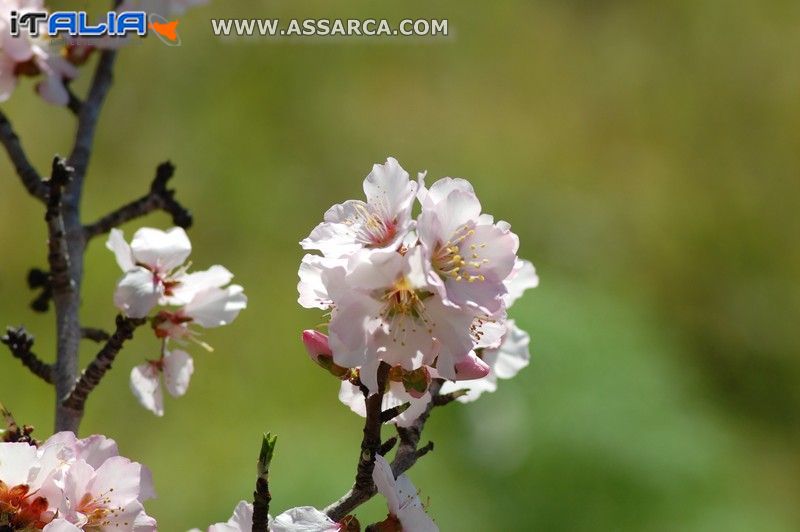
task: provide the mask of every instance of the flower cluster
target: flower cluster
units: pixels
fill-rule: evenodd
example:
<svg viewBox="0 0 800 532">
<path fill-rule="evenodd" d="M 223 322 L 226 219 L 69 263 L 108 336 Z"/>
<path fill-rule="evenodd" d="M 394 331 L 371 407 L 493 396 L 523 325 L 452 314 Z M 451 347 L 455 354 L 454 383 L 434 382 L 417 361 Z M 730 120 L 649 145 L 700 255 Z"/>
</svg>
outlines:
<svg viewBox="0 0 800 532">
<path fill-rule="evenodd" d="M 186 351 L 170 348 L 170 342 L 183 346 L 190 340 L 211 351 L 211 347 L 200 339 L 199 328 L 211 328 L 230 324 L 248 304 L 242 286 L 229 284 L 234 275 L 224 267 L 216 265 L 207 270 L 190 273 L 187 261 L 191 251 L 191 244 L 184 230 L 177 227 L 166 231 L 150 228 L 141 228 L 134 235 L 130 245 L 125 240 L 122 231 L 113 228 L 106 245 L 114 254 L 123 274 L 114 293 L 114 304 L 127 316 L 133 318 L 148 318 L 156 337 L 162 340 L 160 356 L 135 367 L 131 374 L 131 388 L 142 405 L 159 416 L 163 415 L 162 375 L 168 392 L 176 398 L 185 394 L 194 369 L 193 360 Z"/>
<path fill-rule="evenodd" d="M 25 443 L 0 443 L 0 530 L 44 530 L 48 532 L 66 532 L 84 530 L 101 531 L 156 532 L 156 520 L 146 514 L 142 502 L 155 496 L 150 473 L 146 467 L 119 455 L 116 442 L 98 434 L 79 441 L 72 432 L 60 432 L 51 437 L 38 448 Z"/>
<path fill-rule="evenodd" d="M 42 76 L 36 87 L 38 92 L 46 101 L 59 105 L 66 105 L 70 99 L 65 83 L 77 77 L 77 68 L 61 55 L 59 50 L 53 50 L 45 36 L 34 37 L 25 29 L 21 29 L 18 36 L 11 36 L 11 12 L 15 11 L 21 16 L 28 12 L 45 10 L 43 0 L 0 0 L 0 101 L 5 101 L 9 99 L 21 76 L 33 77 Z"/>
<path fill-rule="evenodd" d="M 269 532 L 336 532 L 346 530 L 345 525 L 335 522 L 322 512 L 312 507 L 306 506 L 289 509 L 276 517 L 270 516 L 268 526 Z M 253 504 L 241 500 L 237 505 L 232 516 L 227 522 L 214 524 L 207 528 L 207 532 L 250 532 L 253 528 Z M 198 528 L 189 532 L 199 532 Z"/>
<path fill-rule="evenodd" d="M 475 392 L 492 389 L 497 377 L 510 377 L 507 361 L 511 356 L 514 373 L 526 364 L 528 338 L 507 319 L 507 308 L 527 289 L 539 283 L 532 264 L 517 257 L 518 239 L 508 224 L 485 213 L 469 181 L 444 177 L 426 188 L 423 173 L 414 182 L 394 158 L 375 166 L 364 182 L 365 201 L 351 200 L 327 210 L 323 220 L 301 244 L 304 249 L 321 251 L 321 255 L 309 254 L 303 258 L 299 272 L 299 302 L 303 307 L 329 310 L 328 336 L 313 330 L 304 332 L 303 341 L 315 361 L 343 380 L 340 398 L 356 412 L 364 415 L 364 398 L 359 386 L 365 386 L 371 394 L 378 392 L 377 370 L 382 362 L 390 366 L 388 385 L 383 390 L 385 407 L 411 402 L 411 407 L 393 421 L 401 425 L 412 422 L 431 399 L 428 389 L 432 379 L 475 382 Z M 415 221 L 411 213 L 417 199 L 421 211 Z"/>
<path fill-rule="evenodd" d="M 131 40 L 126 37 L 75 37 L 66 35 L 64 41 L 53 40 L 40 31 L 40 35 L 34 38 L 26 28 L 21 28 L 18 36 L 11 35 L 11 12 L 17 12 L 20 17 L 31 11 L 46 12 L 44 0 L 0 0 L 0 102 L 8 100 L 16 86 L 20 77 L 42 77 L 36 86 L 37 92 L 48 102 L 63 106 L 69 103 L 68 83 L 78 76 L 78 67 L 85 63 L 94 50 L 117 48 Z M 181 15 L 190 7 L 207 3 L 208 0 L 125 0 L 117 11 L 142 11 L 167 17 Z"/>
</svg>

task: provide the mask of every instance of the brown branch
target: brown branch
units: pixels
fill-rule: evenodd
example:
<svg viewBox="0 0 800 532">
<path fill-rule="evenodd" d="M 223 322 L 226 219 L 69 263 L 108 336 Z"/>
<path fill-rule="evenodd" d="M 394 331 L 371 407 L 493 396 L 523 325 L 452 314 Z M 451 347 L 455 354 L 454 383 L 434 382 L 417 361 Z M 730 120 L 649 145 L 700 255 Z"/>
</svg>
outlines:
<svg viewBox="0 0 800 532">
<path fill-rule="evenodd" d="M 48 182 L 49 190 L 45 218 L 48 228 L 48 245 L 49 249 L 48 260 L 50 267 L 50 285 L 53 292 L 62 293 L 72 291 L 73 285 L 69 273 L 70 260 L 62 210 L 62 196 L 64 189 L 71 180 L 73 169 L 67 166 L 62 158 L 54 157 L 51 176 Z"/>
<path fill-rule="evenodd" d="M 428 405 L 425 411 L 408 427 L 397 427 L 399 443 L 394 459 L 391 464 L 393 474 L 397 477 L 413 467 L 417 460 L 434 449 L 433 442 L 428 442 L 425 446 L 418 448 L 422 432 L 433 408 L 440 405 L 447 404 L 453 400 L 437 400 L 439 390 L 442 384 L 442 380 L 434 380 L 431 384 L 429 390 L 434 399 Z M 326 507 L 324 511 L 334 521 L 340 520 L 372 497 L 376 492 L 375 486 L 370 477 L 369 483 L 359 483 L 357 478 L 357 482 L 343 497 Z M 397 439 L 393 437 L 379 447 L 379 451 L 388 452 L 394 445 Z M 370 468 L 374 464 L 374 457 Z"/>
<path fill-rule="evenodd" d="M 123 347 L 124 342 L 132 338 L 134 330 L 145 323 L 147 319 L 129 318 L 118 315 L 116 321 L 116 329 L 96 357 L 87 367 L 69 395 L 62 402 L 63 407 L 75 412 L 82 413 L 88 396 L 99 383 L 106 373 L 111 367 L 117 355 Z"/>
<path fill-rule="evenodd" d="M 142 197 L 125 205 L 105 216 L 95 222 L 84 227 L 85 236 L 87 240 L 110 231 L 126 222 L 146 215 L 157 210 L 162 210 L 171 215 L 174 225 L 186 228 L 190 227 L 193 221 L 191 213 L 174 198 L 176 190 L 167 188 L 167 184 L 174 174 L 175 168 L 170 162 L 164 162 L 158 166 L 155 177 L 151 185 L 150 191 Z"/>
<path fill-rule="evenodd" d="M 31 309 L 37 312 L 43 313 L 49 311 L 49 304 L 53 297 L 52 286 L 49 272 L 44 271 L 38 268 L 32 268 L 28 274 L 27 281 L 28 285 L 31 290 L 40 290 L 39 294 L 30 304 Z"/>
<path fill-rule="evenodd" d="M 19 426 L 11 412 L 0 402 L 0 415 L 3 418 L 5 429 L 0 431 L 0 441 L 7 442 L 26 443 L 37 448 L 40 443 L 31 436 L 35 428 L 28 425 Z"/>
<path fill-rule="evenodd" d="M 107 331 L 98 328 L 82 327 L 81 330 L 81 334 L 82 338 L 98 343 L 105 342 L 109 340 L 111 336 Z"/>
<path fill-rule="evenodd" d="M 387 363 L 381 363 L 378 370 L 378 382 L 379 392 L 371 395 L 364 389 L 366 404 L 366 417 L 363 430 L 363 435 L 354 485 L 345 495 L 324 510 L 331 519 L 338 522 L 348 515 L 355 508 L 367 501 L 376 491 L 372 476 L 374 467 L 375 457 L 382 447 L 381 432 L 381 415 L 382 401 L 390 367 Z"/>
<path fill-rule="evenodd" d="M 0 111 L 0 142 L 4 147 L 20 179 L 28 192 L 33 196 L 43 201 L 47 199 L 47 186 L 43 183 L 39 174 L 28 159 L 19 139 L 6 115 Z"/>
<path fill-rule="evenodd" d="M 14 357 L 20 360 L 24 366 L 28 368 L 31 372 L 49 384 L 53 384 L 52 370 L 52 366 L 44 362 L 35 354 L 31 351 L 34 342 L 34 338 L 22 326 L 16 328 L 8 327 L 5 334 L 0 340 L 4 344 L 8 347 Z"/>
</svg>

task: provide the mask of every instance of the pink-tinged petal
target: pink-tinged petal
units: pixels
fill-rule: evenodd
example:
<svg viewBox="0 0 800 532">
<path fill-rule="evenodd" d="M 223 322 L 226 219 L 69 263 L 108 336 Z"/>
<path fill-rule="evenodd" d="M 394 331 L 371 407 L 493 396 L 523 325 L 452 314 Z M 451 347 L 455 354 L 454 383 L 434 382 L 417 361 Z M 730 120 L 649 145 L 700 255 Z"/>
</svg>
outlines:
<svg viewBox="0 0 800 532">
<path fill-rule="evenodd" d="M 270 532 L 333 532 L 341 530 L 341 525 L 333 521 L 324 513 L 310 506 L 292 508 L 275 517 L 270 524 L 269 528 Z"/>
<path fill-rule="evenodd" d="M 520 298 L 527 289 L 538 287 L 539 279 L 534 266 L 530 261 L 517 259 L 514 266 L 513 270 L 504 283 L 508 292 L 504 297 L 504 301 L 507 308 L 511 307 L 516 300 Z"/>
<path fill-rule="evenodd" d="M 62 79 L 56 75 L 46 75 L 43 79 L 36 84 L 36 89 L 38 93 L 43 99 L 49 103 L 60 106 L 66 106 L 69 101 L 69 94 Z"/>
<path fill-rule="evenodd" d="M 345 272 L 344 266 L 348 262 L 344 259 L 331 259 L 314 255 L 308 254 L 303 257 L 298 273 L 300 280 L 297 286 L 299 295 L 298 303 L 305 308 L 317 308 L 325 310 L 329 309 L 331 305 L 331 296 L 328 291 L 327 279 L 331 273 L 343 279 Z"/>
<path fill-rule="evenodd" d="M 100 467 L 105 461 L 114 456 L 119 456 L 118 446 L 114 440 L 101 435 L 93 435 L 75 442 L 76 457 L 85 461 L 91 466 L 96 469 Z"/>
<path fill-rule="evenodd" d="M 180 276 L 177 280 L 179 283 L 176 287 L 172 289 L 172 296 L 169 297 L 169 304 L 176 305 L 186 304 L 191 301 L 195 295 L 204 290 L 211 288 L 221 288 L 228 284 L 233 279 L 233 274 L 223 266 L 215 265 L 207 270 L 192 273 Z"/>
<path fill-rule="evenodd" d="M 64 488 L 64 495 L 69 504 L 68 505 L 72 514 L 76 513 L 78 504 L 81 500 L 89 491 L 89 485 L 93 479 L 95 474 L 95 469 L 83 460 L 77 460 L 70 465 L 65 477 Z M 73 522 L 77 522 L 73 515 L 66 516 Z"/>
<path fill-rule="evenodd" d="M 497 381 L 496 377 L 491 373 L 485 377 L 480 379 L 464 381 L 445 381 L 440 390 L 440 394 L 447 394 L 464 390 L 468 393 L 458 397 L 456 400 L 462 403 L 469 403 L 479 398 L 482 393 L 490 393 L 496 391 L 497 387 Z"/>
<path fill-rule="evenodd" d="M 472 185 L 467 180 L 460 178 L 453 178 L 447 177 L 440 179 L 433 183 L 429 189 L 424 189 L 424 175 L 419 175 L 418 180 L 420 183 L 420 190 L 418 194 L 418 198 L 421 204 L 424 209 L 435 209 L 440 202 L 444 201 L 451 192 L 456 190 L 475 195 Z"/>
<path fill-rule="evenodd" d="M 518 372 L 529 364 L 530 358 L 529 348 L 530 340 L 529 334 L 518 328 L 512 319 L 508 321 L 508 332 L 500 348 L 493 352 L 485 351 L 485 356 L 492 367 L 493 372 L 500 378 L 505 379 L 513 378 Z M 494 364 L 490 359 L 494 357 Z"/>
<path fill-rule="evenodd" d="M 249 532 L 252 530 L 253 518 L 253 504 L 245 501 L 240 501 L 234 510 L 232 517 L 225 523 L 218 523 L 208 527 L 207 532 Z"/>
<path fill-rule="evenodd" d="M 411 206 L 416 195 L 418 184 L 409 179 L 409 175 L 400 165 L 396 159 L 389 157 L 385 164 L 375 164 L 371 172 L 364 180 L 363 188 L 369 204 L 389 219 L 394 219 L 410 213 Z"/>
<path fill-rule="evenodd" d="M 4 442 L 0 444 L 0 480 L 8 486 L 12 486 L 27 484 L 31 470 L 36 465 L 37 455 L 36 448 L 26 443 L 8 443 Z"/>
<path fill-rule="evenodd" d="M 401 507 L 401 501 L 398 493 L 395 479 L 391 467 L 384 457 L 380 455 L 376 455 L 372 477 L 378 491 L 386 498 L 389 511 L 392 515 L 397 515 Z"/>
<path fill-rule="evenodd" d="M 157 303 L 163 294 L 163 286 L 150 271 L 141 267 L 136 267 L 125 274 L 118 284 L 114 296 L 114 305 L 131 318 L 144 318 Z"/>
<path fill-rule="evenodd" d="M 310 357 L 311 357 L 313 361 L 318 362 L 321 355 L 330 357 L 332 354 L 330 349 L 327 335 L 315 330 L 305 330 L 302 334 L 302 340 Z"/>
<path fill-rule="evenodd" d="M 198 293 L 183 309 L 184 314 L 192 318 L 194 322 L 203 327 L 210 328 L 222 326 L 230 324 L 247 305 L 247 298 L 240 285 L 232 285 L 225 288 L 209 288 Z"/>
<path fill-rule="evenodd" d="M 351 257 L 348 263 L 346 281 L 347 285 L 363 291 L 376 290 L 390 287 L 394 283 L 407 267 L 407 259 L 397 253 L 386 254 L 378 253 L 361 253 Z"/>
<path fill-rule="evenodd" d="M 108 507 L 125 508 L 131 503 L 138 500 L 140 491 L 141 471 L 141 465 L 123 457 L 118 456 L 110 458 L 96 470 L 94 477 L 87 486 L 87 492 L 96 497 L 102 497 Z"/>
<path fill-rule="evenodd" d="M 396 516 L 399 520 L 404 530 L 419 532 L 438 532 L 438 527 L 428 515 L 419 499 L 418 491 L 411 482 L 407 475 L 403 474 L 398 477 L 396 481 L 397 490 L 400 501 L 400 509 Z"/>
<path fill-rule="evenodd" d="M 133 532 L 157 532 L 158 529 L 156 519 L 148 515 L 143 511 L 137 514 L 134 520 Z"/>
<path fill-rule="evenodd" d="M 366 360 L 366 353 L 368 324 L 379 310 L 379 304 L 375 300 L 368 296 L 355 291 L 352 291 L 343 295 L 337 302 L 336 308 L 334 308 L 329 326 L 329 344 L 333 354 L 334 362 L 340 366 L 352 368 L 363 365 Z"/>
<path fill-rule="evenodd" d="M 473 221 L 480 215 L 481 207 L 479 200 L 474 194 L 461 190 L 453 190 L 448 195 L 445 201 L 436 206 L 436 215 L 439 219 L 441 225 L 441 229 L 445 235 L 454 235 L 463 227 L 467 224 Z"/>
<path fill-rule="evenodd" d="M 154 484 L 152 472 L 147 466 L 141 464 L 140 487 L 139 501 L 144 501 L 156 498 L 156 494 Z"/>
<path fill-rule="evenodd" d="M 162 272 L 171 270 L 183 264 L 191 252 L 191 244 L 184 230 L 178 226 L 167 231 L 150 228 L 141 228 L 134 235 L 131 245 L 132 252 L 136 262 L 148 265 Z"/>
<path fill-rule="evenodd" d="M 338 396 L 339 400 L 353 412 L 362 417 L 366 417 L 366 405 L 364 396 L 359 387 L 354 385 L 348 381 L 342 381 Z"/>
<path fill-rule="evenodd" d="M 135 267 L 135 264 L 130 246 L 125 239 L 123 231 L 115 228 L 110 231 L 105 247 L 114 253 L 117 263 L 124 273 Z"/>
<path fill-rule="evenodd" d="M 169 393 L 174 397 L 179 397 L 185 394 L 188 388 L 194 369 L 193 360 L 189 354 L 181 350 L 165 351 L 163 362 L 163 372 L 165 385 Z"/>
<path fill-rule="evenodd" d="M 484 378 L 489 373 L 491 369 L 484 361 L 477 357 L 474 353 L 470 353 L 468 356 L 455 363 L 456 380 L 460 381 Z"/>
<path fill-rule="evenodd" d="M 0 101 L 4 101 L 8 100 L 16 87 L 17 83 L 17 77 L 14 73 L 16 63 L 10 58 L 2 53 L 0 53 Z"/>
<path fill-rule="evenodd" d="M 43 528 L 43 532 L 81 532 L 81 528 L 78 527 L 65 519 L 55 519 L 49 523 Z"/>
<path fill-rule="evenodd" d="M 164 415 L 163 400 L 163 395 L 161 387 L 159 370 L 151 363 L 146 363 L 133 368 L 130 378 L 130 386 L 133 393 L 144 408 L 152 412 L 159 417 Z"/>
</svg>

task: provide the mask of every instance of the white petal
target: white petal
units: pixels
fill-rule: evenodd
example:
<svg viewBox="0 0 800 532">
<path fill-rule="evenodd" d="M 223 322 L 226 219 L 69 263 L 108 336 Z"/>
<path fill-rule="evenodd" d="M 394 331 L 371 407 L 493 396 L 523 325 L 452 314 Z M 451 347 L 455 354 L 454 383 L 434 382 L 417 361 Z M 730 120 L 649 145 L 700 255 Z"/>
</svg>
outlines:
<svg viewBox="0 0 800 532">
<path fill-rule="evenodd" d="M 496 359 L 493 365 L 487 356 L 486 360 L 492 367 L 493 372 L 500 378 L 505 379 L 509 379 L 515 376 L 518 372 L 529 364 L 530 356 L 529 350 L 530 338 L 528 334 L 516 326 L 512 319 L 508 321 L 508 332 L 503 342 L 496 353 Z"/>
<path fill-rule="evenodd" d="M 43 528 L 43 532 L 79 532 L 82 530 L 65 519 L 55 519 L 48 524 Z"/>
<path fill-rule="evenodd" d="M 303 257 L 298 273 L 300 280 L 297 286 L 299 295 L 298 303 L 305 308 L 319 308 L 327 311 L 331 304 L 331 297 L 327 287 L 329 275 L 323 277 L 323 273 L 336 270 L 336 277 L 343 280 L 345 273 L 346 260 L 321 257 L 317 255 L 308 254 Z"/>
<path fill-rule="evenodd" d="M 169 271 L 183 264 L 191 252 L 191 244 L 184 230 L 178 226 L 165 232 L 157 229 L 149 228 L 141 228 L 135 234 L 131 243 L 131 248 L 136 262 L 148 265 L 159 271 Z"/>
<path fill-rule="evenodd" d="M 189 354 L 181 350 L 165 351 L 163 362 L 164 364 L 164 382 L 169 393 L 174 397 L 179 397 L 185 394 L 188 388 L 190 380 L 194 370 L 193 360 Z"/>
<path fill-rule="evenodd" d="M 125 274 L 118 284 L 114 296 L 114 304 L 128 316 L 134 318 L 144 318 L 158 302 L 163 293 L 163 284 L 154 277 L 153 273 L 142 267 L 136 267 Z"/>
<path fill-rule="evenodd" d="M 380 455 L 376 455 L 372 477 L 377 489 L 387 500 L 387 505 L 391 514 L 396 515 L 400 511 L 401 503 L 395 479 L 391 467 L 384 457 Z"/>
<path fill-rule="evenodd" d="M 504 298 L 507 309 L 528 289 L 537 287 L 539 283 L 539 279 L 532 263 L 526 260 L 517 259 L 511 273 L 505 282 L 507 293 Z"/>
<path fill-rule="evenodd" d="M 142 406 L 153 413 L 158 416 L 163 416 L 164 412 L 163 405 L 163 394 L 161 388 L 159 371 L 151 363 L 146 363 L 133 368 L 130 378 L 130 386 L 132 391 Z"/>
<path fill-rule="evenodd" d="M 29 477 L 29 473 L 36 463 L 37 455 L 36 448 L 26 443 L 5 443 L 0 443 L 0 480 L 8 486 L 14 486 L 27 484 Z"/>
<path fill-rule="evenodd" d="M 247 298 L 240 285 L 232 285 L 225 288 L 212 288 L 201 291 L 183 308 L 183 313 L 191 318 L 202 327 L 209 328 L 230 324 L 247 305 Z"/>
<path fill-rule="evenodd" d="M 176 305 L 181 305 L 190 302 L 197 293 L 209 288 L 221 288 L 228 284 L 233 278 L 233 274 L 223 266 L 215 265 L 204 271 L 195 272 L 181 276 L 176 280 L 180 283 L 172 290 L 173 294 L 169 299 L 169 304 Z"/>
<path fill-rule="evenodd" d="M 114 440 L 101 435 L 93 435 L 75 442 L 76 457 L 85 461 L 94 468 L 98 468 L 108 459 L 115 456 L 119 456 L 118 446 Z"/>
<path fill-rule="evenodd" d="M 334 522 L 324 513 L 310 506 L 289 509 L 278 516 L 270 523 L 270 532 L 331 532 L 340 530 L 339 524 Z"/>
<path fill-rule="evenodd" d="M 130 246 L 125 239 L 123 231 L 113 227 L 110 232 L 105 247 L 114 253 L 117 263 L 124 273 L 134 268 L 135 264 Z"/>
<path fill-rule="evenodd" d="M 363 187 L 368 203 L 390 219 L 396 218 L 405 211 L 410 211 L 419 184 L 409 179 L 409 174 L 400 165 L 396 159 L 389 157 L 384 165 L 376 164 L 368 176 L 364 179 Z"/>
<path fill-rule="evenodd" d="M 98 498 L 102 496 L 106 507 L 124 508 L 138 499 L 140 491 L 141 473 L 141 465 L 124 457 L 118 456 L 110 458 L 97 469 L 93 478 L 87 486 L 87 492 Z"/>
<path fill-rule="evenodd" d="M 416 532 L 438 532 L 438 528 L 432 520 L 427 514 L 418 496 L 418 491 L 411 482 L 407 475 L 403 474 L 397 478 L 396 483 L 401 509 L 395 516 L 400 520 L 403 529 Z"/>
</svg>

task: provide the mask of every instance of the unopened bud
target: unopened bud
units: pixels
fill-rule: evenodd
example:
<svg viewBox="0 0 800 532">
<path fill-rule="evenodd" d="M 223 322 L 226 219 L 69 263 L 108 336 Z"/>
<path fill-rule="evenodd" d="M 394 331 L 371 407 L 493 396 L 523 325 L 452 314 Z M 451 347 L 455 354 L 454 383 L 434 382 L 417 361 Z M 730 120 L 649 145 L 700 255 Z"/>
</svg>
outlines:
<svg viewBox="0 0 800 532">
<path fill-rule="evenodd" d="M 456 380 L 470 380 L 483 378 L 489 374 L 490 368 L 485 362 L 475 355 L 471 353 L 466 357 L 455 364 Z"/>
<path fill-rule="evenodd" d="M 346 379 L 351 371 L 334 363 L 327 336 L 319 331 L 313 330 L 305 330 L 302 334 L 302 340 L 311 359 L 318 365 L 340 379 Z"/>
</svg>

